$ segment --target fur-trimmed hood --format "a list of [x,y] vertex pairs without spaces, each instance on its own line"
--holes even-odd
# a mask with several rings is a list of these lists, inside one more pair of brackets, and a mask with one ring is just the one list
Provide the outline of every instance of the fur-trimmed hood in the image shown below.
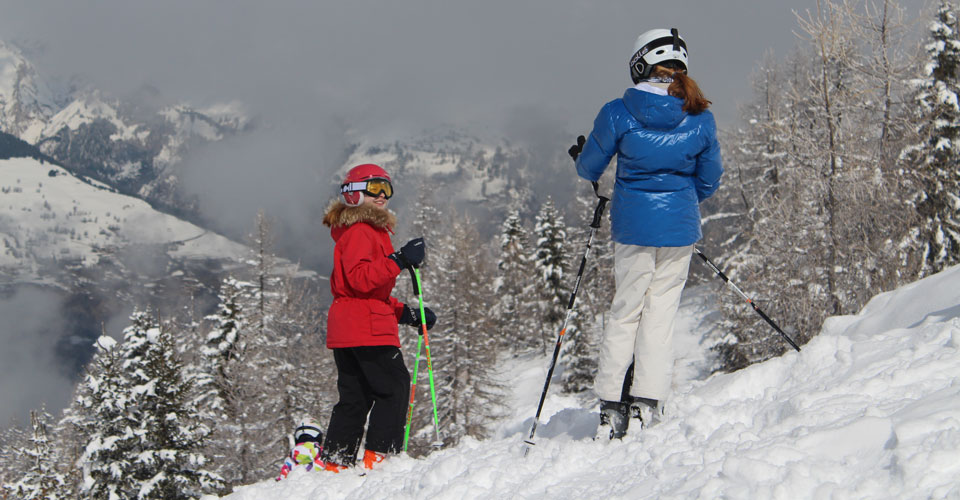
[[323,220],[323,224],[333,229],[348,227],[358,222],[364,222],[374,227],[392,232],[397,223],[396,216],[388,210],[384,210],[366,205],[350,206],[339,200],[333,200],[327,207]]

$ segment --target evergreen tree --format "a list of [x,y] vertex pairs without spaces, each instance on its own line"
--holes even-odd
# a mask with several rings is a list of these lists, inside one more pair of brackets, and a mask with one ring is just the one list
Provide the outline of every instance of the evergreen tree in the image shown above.
[[89,496],[93,498],[145,498],[170,499],[195,497],[206,491],[218,491],[223,483],[219,477],[204,470],[205,457],[199,452],[206,429],[198,425],[196,411],[187,404],[190,384],[182,378],[182,366],[175,354],[172,335],[162,331],[147,312],[135,312],[131,317],[131,326],[124,330],[124,342],[115,348],[109,340],[100,340],[96,367],[86,381],[98,428],[92,434],[84,456],[88,472]]
[[936,16],[930,28],[931,41],[925,46],[928,60],[914,100],[924,112],[918,130],[922,143],[907,149],[906,156],[910,159],[918,190],[912,200],[921,219],[918,231],[918,239],[923,248],[923,264],[920,276],[935,273],[960,261],[960,104],[960,28],[955,7],[950,2],[942,0]]
[[240,336],[247,326],[243,302],[249,302],[252,284],[229,277],[222,281],[219,296],[220,301],[214,314],[207,316],[208,321],[213,322],[214,326],[206,337],[206,342],[202,349],[202,367],[197,377],[198,391],[200,395],[199,404],[207,409],[216,420],[233,417],[226,409],[235,400],[231,394],[235,379],[234,372],[245,357],[246,345],[245,339]]
[[5,484],[4,488],[17,498],[21,498],[25,500],[55,500],[73,498],[75,494],[67,488],[67,482],[63,471],[60,467],[60,460],[56,454],[58,450],[51,445],[47,430],[48,424],[52,417],[44,411],[30,411],[32,434],[29,440],[29,445],[18,450],[19,459],[30,463],[30,469],[16,482],[12,484]]
[[139,453],[135,462],[134,475],[141,480],[137,498],[171,499],[196,497],[203,491],[217,491],[222,485],[222,478],[203,469],[207,460],[200,452],[204,438],[210,430],[198,424],[198,412],[187,404],[191,386],[182,376],[182,364],[176,356],[172,334],[164,331],[155,323],[148,323],[146,312],[134,317],[134,325],[126,331],[122,348],[125,368],[133,395],[132,408],[135,412],[133,434],[139,438]]
[[17,451],[27,446],[28,442],[28,437],[23,429],[11,421],[8,427],[0,431],[0,494],[6,495],[9,490],[6,485],[11,484],[18,480],[25,475],[30,465],[21,460]]
[[295,279],[298,269],[294,266],[284,267],[273,253],[269,220],[260,212],[252,237],[249,273],[242,279],[228,277],[222,283],[216,312],[205,318],[208,328],[201,354],[189,371],[196,382],[196,399],[202,411],[201,420],[212,429],[204,450],[211,459],[211,469],[223,477],[229,487],[252,482],[275,473],[278,457],[285,456],[291,444],[288,440],[290,431],[304,418],[328,414],[335,399],[335,377],[326,376],[336,371],[324,343],[324,310],[318,290],[309,286],[308,281]]
[[530,333],[537,331],[532,308],[533,302],[528,299],[533,292],[535,283],[529,252],[529,234],[522,222],[518,208],[512,208],[502,224],[499,240],[499,258],[497,264],[497,276],[494,287],[497,300],[491,312],[495,320],[501,350],[509,350],[515,352],[538,347],[542,342]]
[[537,214],[534,232],[536,240],[533,256],[539,303],[537,318],[540,322],[539,334],[543,351],[547,353],[547,345],[553,343],[552,338],[557,333],[566,313],[566,308],[569,297],[568,287],[564,282],[564,273],[566,261],[566,229],[562,215],[556,208],[552,199],[548,197]]
[[95,354],[79,392],[77,403],[92,417],[81,423],[83,431],[89,438],[81,460],[84,465],[85,496],[96,499],[125,498],[135,494],[137,485],[132,474],[126,473],[133,468],[132,462],[137,452],[136,441],[131,430],[135,422],[130,421],[127,411],[131,401],[130,386],[124,378],[120,348],[112,338],[104,336],[97,341]]

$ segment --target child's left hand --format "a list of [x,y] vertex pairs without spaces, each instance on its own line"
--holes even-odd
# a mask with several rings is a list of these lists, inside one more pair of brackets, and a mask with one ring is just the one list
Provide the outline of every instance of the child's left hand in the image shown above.
[[[421,326],[421,319],[419,311],[405,304],[404,310],[398,323],[410,325],[417,327]],[[429,330],[433,327],[437,320],[436,314],[428,307],[424,307],[423,310],[427,329]]]

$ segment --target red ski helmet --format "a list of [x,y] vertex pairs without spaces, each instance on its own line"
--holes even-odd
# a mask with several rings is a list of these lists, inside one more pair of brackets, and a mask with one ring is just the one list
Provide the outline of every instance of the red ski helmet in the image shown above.
[[[368,192],[372,196],[378,196],[382,191],[388,199],[393,195],[391,179],[388,173],[380,166],[373,164],[364,164],[353,167],[349,170],[340,188],[345,203],[350,206],[359,206],[363,201],[364,192]],[[376,180],[386,181],[385,186],[378,183],[376,192],[371,192],[367,185]]]

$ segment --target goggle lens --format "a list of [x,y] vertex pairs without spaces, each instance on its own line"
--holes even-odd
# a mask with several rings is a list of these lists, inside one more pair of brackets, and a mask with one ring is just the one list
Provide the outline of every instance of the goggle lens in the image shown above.
[[393,194],[392,184],[388,181],[384,179],[373,179],[366,182],[366,186],[363,190],[364,193],[378,198],[382,193],[386,199],[390,199]]

